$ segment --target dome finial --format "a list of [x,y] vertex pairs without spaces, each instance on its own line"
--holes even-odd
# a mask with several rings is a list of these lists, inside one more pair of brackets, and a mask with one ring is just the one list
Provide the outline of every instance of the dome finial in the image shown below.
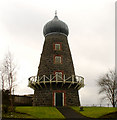
[[57,10],[55,10],[55,16],[57,16]]

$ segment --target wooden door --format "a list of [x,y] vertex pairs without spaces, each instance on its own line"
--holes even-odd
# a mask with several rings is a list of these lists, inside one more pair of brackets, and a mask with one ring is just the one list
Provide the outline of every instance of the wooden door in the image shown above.
[[63,94],[61,93],[56,93],[56,106],[63,106]]

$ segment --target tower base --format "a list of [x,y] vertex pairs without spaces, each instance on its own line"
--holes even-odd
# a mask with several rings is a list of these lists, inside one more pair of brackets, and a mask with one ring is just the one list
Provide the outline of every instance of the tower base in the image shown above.
[[43,89],[36,89],[34,93],[33,104],[33,106],[80,106],[79,96],[78,91],[79,90],[71,88],[69,89],[62,88],[60,89],[61,88],[57,89],[45,88]]

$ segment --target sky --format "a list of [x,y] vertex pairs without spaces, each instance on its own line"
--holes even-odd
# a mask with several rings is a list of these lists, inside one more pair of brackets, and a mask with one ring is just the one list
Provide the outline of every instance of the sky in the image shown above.
[[100,101],[101,96],[98,95],[99,87],[96,85],[98,80],[101,75],[109,71],[109,69],[114,69],[115,63],[115,0],[58,0],[60,1],[54,0],[48,0],[50,1],[44,0],[1,0],[0,3],[0,61],[2,61],[4,57],[8,50],[12,53],[17,64],[17,82],[16,80],[17,85],[15,89],[15,94],[19,95],[30,94],[35,93],[32,89],[28,87],[28,78],[37,74],[38,66],[40,61],[40,55],[42,51],[44,41],[43,30],[44,25],[49,21],[53,19],[55,14],[55,10],[57,10],[57,14],[59,19],[63,21],[68,25],[69,29],[68,41],[70,48],[74,65],[76,75],[80,75],[84,77],[85,81],[85,86],[79,90],[81,105],[101,104],[108,104]]

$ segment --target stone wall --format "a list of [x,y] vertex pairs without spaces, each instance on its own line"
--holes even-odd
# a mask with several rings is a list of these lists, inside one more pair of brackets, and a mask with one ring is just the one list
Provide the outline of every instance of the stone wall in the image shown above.
[[[62,71],[66,76],[67,77],[72,76],[70,75],[75,75],[73,63],[70,50],[67,38],[68,37],[62,34],[52,34],[47,36],[46,36],[44,44],[43,49],[40,60],[39,68],[38,69],[38,74],[36,75],[40,76],[44,75],[49,76],[50,74],[53,75],[55,71]],[[62,64],[54,64],[54,56],[56,55],[61,55],[62,57]],[[54,43],[58,43],[56,42],[61,43],[61,50],[59,51],[54,50]]]
[[41,90],[36,89],[34,93],[33,104],[33,106],[52,106],[52,90],[46,89],[39,89]]
[[78,94],[78,90],[72,88],[68,89],[63,88],[55,89],[43,88],[45,89],[36,89],[34,93],[33,104],[33,106],[53,106],[53,92],[56,91],[65,91],[65,94],[66,98],[65,96],[66,106],[80,106],[79,95]]
[[79,90],[76,90],[72,88],[73,89],[67,89],[66,92],[66,105],[69,106],[80,106],[79,96],[78,91]]

